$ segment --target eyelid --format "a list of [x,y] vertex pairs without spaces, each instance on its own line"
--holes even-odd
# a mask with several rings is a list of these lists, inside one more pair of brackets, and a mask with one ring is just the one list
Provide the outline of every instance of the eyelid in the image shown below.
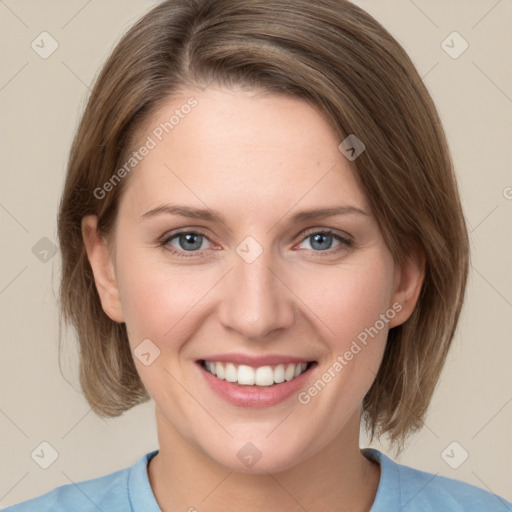
[[[189,257],[196,255],[202,255],[206,249],[195,251],[186,251],[173,248],[171,249],[167,247],[171,240],[183,234],[194,234],[203,237],[208,240],[211,244],[216,245],[207,234],[203,232],[203,228],[177,228],[179,229],[166,232],[158,241],[159,245],[169,252],[176,254],[183,255],[188,253]],[[303,243],[307,238],[313,234],[321,233],[326,234],[330,234],[339,239],[341,245],[348,247],[354,245],[354,237],[346,232],[342,232],[333,228],[316,226],[302,231],[296,236],[300,236],[299,244]],[[313,251],[314,253],[331,255],[336,252],[336,248],[323,251]]]
[[303,243],[311,236],[318,233],[330,235],[340,243],[336,246],[322,251],[308,250],[310,249],[302,249],[311,253],[313,257],[320,258],[334,257],[343,251],[346,251],[355,247],[355,242],[353,237],[349,234],[342,235],[336,230],[332,228],[314,228],[303,232],[302,232],[300,240],[294,247]]
[[[158,240],[158,244],[162,246],[168,245],[172,239],[174,239],[184,234],[192,234],[200,236],[208,240],[212,245],[218,245],[210,239],[212,238],[201,230],[204,228],[179,228],[178,230],[167,232],[161,237]],[[199,253],[203,251],[189,251],[192,253]]]
[[329,233],[337,236],[348,241],[352,242],[354,241],[354,237],[348,233],[334,228],[326,227],[317,227],[313,228],[309,228],[301,232],[298,236],[302,236],[302,240],[308,236],[312,234],[319,233]]
[[[328,227],[316,226],[318,227],[309,228],[302,231],[293,238],[302,237],[300,241],[302,242],[308,235],[319,233],[329,233],[334,234],[348,241],[353,241],[354,237],[347,232]],[[195,228],[191,227],[189,228],[179,228],[176,230],[172,230],[159,237],[158,241],[164,243],[170,239],[182,234],[196,234],[204,237],[213,243],[209,235],[208,235],[201,230],[205,228]]]

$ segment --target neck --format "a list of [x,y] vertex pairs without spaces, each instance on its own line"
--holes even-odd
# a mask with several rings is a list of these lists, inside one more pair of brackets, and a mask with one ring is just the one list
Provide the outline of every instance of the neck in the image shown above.
[[380,467],[363,456],[359,449],[359,414],[353,416],[334,440],[314,455],[284,471],[253,474],[233,471],[217,463],[181,436],[156,408],[160,451],[149,463],[148,476],[153,492],[162,511],[169,512],[176,510],[208,512],[235,508],[240,512],[248,512],[279,509],[284,512],[325,512],[335,510],[341,512],[369,512],[374,501],[380,478]]

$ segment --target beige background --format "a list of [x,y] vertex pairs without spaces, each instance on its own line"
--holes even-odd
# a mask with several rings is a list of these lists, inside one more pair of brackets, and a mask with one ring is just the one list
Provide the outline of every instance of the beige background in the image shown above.
[[[57,312],[55,299],[60,269],[59,254],[44,264],[31,250],[44,237],[56,242],[56,215],[70,143],[90,85],[116,41],[155,2],[143,1],[0,1],[2,57],[0,83],[2,183],[0,194],[0,220],[3,246],[0,285],[2,338],[0,416],[1,442],[0,505],[5,506],[41,494],[63,484],[93,478],[133,464],[143,454],[157,447],[152,401],[114,420],[101,420],[93,414],[80,393],[76,377],[76,355],[69,349],[63,363],[67,381],[60,375],[57,358]],[[413,0],[361,0],[357,3],[369,11],[395,36],[412,57],[437,104],[448,135],[461,186],[462,199],[471,233],[473,263],[467,299],[456,338],[422,432],[411,439],[400,462],[417,468],[463,480],[512,500],[512,336],[509,329],[512,316],[512,181],[510,150],[512,135],[512,73],[510,63],[512,4],[511,0]],[[43,440],[53,445],[59,457],[48,469],[41,469],[30,456]],[[48,31],[60,46],[48,59],[42,59],[30,46],[42,31]],[[442,49],[441,42],[455,30],[469,43],[469,48],[455,60]],[[459,443],[448,460],[458,462],[464,448],[470,457],[455,470],[440,455],[452,441]],[[387,453],[386,445],[373,444]]]

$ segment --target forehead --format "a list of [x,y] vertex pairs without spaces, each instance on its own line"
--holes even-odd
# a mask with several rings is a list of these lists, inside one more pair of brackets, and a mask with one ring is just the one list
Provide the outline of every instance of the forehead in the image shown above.
[[266,94],[246,89],[209,88],[204,91],[185,90],[168,101],[148,120],[134,148],[145,145],[150,148],[136,166],[122,201],[135,211],[175,198],[192,202],[196,206],[229,200],[232,204],[245,205],[267,210],[269,205],[291,206],[299,201],[303,207],[324,202],[356,204],[365,208],[366,202],[356,177],[354,163],[347,160],[338,149],[341,139],[321,114],[312,106],[303,100],[283,95]]

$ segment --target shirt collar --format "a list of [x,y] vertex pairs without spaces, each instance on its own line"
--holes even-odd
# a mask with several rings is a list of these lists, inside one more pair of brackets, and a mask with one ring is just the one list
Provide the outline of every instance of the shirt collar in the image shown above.
[[[372,448],[365,448],[360,451],[366,458],[377,462],[380,466],[381,470],[379,483],[375,499],[370,512],[384,512],[395,509],[400,502],[400,475],[396,464],[379,450]],[[128,478],[128,493],[131,506],[132,512],[161,512],[150,485],[147,469],[149,462],[160,450],[155,450],[142,456],[130,470]]]
[[398,510],[397,506],[400,502],[400,476],[397,465],[388,457],[377,449],[371,448],[365,448],[360,451],[365,457],[380,464],[381,470],[381,474],[375,499],[370,512],[385,512],[391,510]]
[[130,470],[127,483],[128,489],[128,494],[132,512],[161,512],[150,485],[147,469],[149,461],[157,454],[159,450],[155,450],[142,456]]

